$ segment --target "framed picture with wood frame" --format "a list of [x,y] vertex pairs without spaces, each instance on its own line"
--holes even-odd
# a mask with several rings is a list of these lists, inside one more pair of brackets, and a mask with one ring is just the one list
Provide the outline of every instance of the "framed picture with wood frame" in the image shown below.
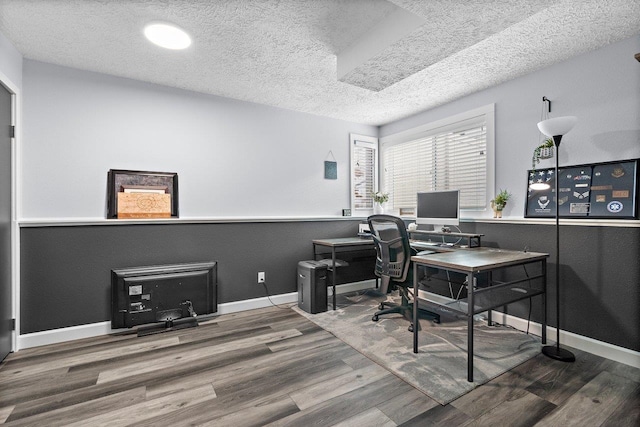
[[107,212],[107,219],[118,218],[167,218],[179,216],[178,179],[178,174],[173,172],[157,172],[111,169],[108,173]]

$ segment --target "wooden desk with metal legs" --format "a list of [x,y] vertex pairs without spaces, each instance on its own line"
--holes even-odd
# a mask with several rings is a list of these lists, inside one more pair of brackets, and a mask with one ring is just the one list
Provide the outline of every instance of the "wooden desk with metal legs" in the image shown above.
[[[415,256],[410,259],[414,262],[414,296],[418,295],[419,283],[418,270],[419,266],[430,267],[465,274],[467,278],[467,297],[446,303],[433,303],[444,307],[456,313],[466,315],[468,322],[468,347],[467,351],[468,365],[468,381],[473,383],[473,321],[474,315],[487,311],[489,325],[491,325],[491,310],[510,303],[542,295],[542,343],[546,344],[546,316],[545,295],[547,284],[547,271],[546,262],[549,255],[545,253],[527,252],[481,247],[467,249],[459,249],[452,251]],[[493,281],[493,273],[499,270],[517,266],[524,266],[535,263],[539,263],[536,274],[529,276],[525,269],[525,278],[503,282]],[[418,354],[418,310],[413,310],[413,352]],[[488,273],[488,283],[486,287],[473,289],[479,273]]]

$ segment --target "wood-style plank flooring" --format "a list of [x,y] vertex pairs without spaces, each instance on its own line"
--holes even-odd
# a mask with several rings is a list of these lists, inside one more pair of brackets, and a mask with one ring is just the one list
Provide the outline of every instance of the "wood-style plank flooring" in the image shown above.
[[576,350],[577,361],[571,364],[555,361],[540,355],[445,406],[440,405],[289,308],[273,307],[216,317],[193,328],[141,337],[131,334],[93,338],[23,350],[10,355],[0,366],[0,424],[10,426],[172,426],[195,425],[226,426],[492,426],[638,426],[640,422],[640,370]]

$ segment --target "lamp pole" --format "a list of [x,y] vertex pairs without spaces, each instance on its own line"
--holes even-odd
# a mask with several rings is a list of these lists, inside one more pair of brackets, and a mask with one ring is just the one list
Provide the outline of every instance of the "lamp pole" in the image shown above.
[[560,361],[571,362],[575,362],[575,356],[569,351],[560,347],[560,249],[559,216],[559,177],[558,173],[559,167],[559,146],[563,135],[554,135],[553,139],[555,147],[555,190],[556,208],[555,215],[556,241],[555,264],[556,262],[555,273],[556,301],[556,346],[543,346],[542,353],[549,357]]

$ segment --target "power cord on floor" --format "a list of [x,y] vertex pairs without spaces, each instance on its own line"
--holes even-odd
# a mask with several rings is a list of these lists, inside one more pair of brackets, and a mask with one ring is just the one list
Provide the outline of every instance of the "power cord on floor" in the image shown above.
[[449,270],[446,270],[447,280],[449,287],[450,297],[453,299],[458,300],[460,297],[462,291],[467,283],[467,282],[466,278],[463,283],[459,283],[460,285],[458,292],[456,296],[454,296],[454,292],[452,288],[452,282]]
[[266,294],[268,299],[272,306],[276,307],[280,309],[290,309],[291,307],[290,305],[284,306],[277,305],[277,304],[273,302],[270,296],[266,283],[266,281],[263,281],[262,283],[265,289]]
[[[529,306],[528,314],[527,319],[527,323],[526,334],[529,335],[531,321],[532,307],[532,298],[528,298]],[[531,280],[526,268],[526,265],[522,265],[529,284],[530,289],[532,287],[531,282]],[[513,329],[518,330],[518,329],[509,325],[501,324],[497,322],[492,322],[497,326],[502,326]],[[525,252],[527,249],[529,248],[525,248]]]
[[[532,306],[532,297],[528,298],[529,304],[529,310],[527,324],[527,328],[526,333],[528,336],[529,332],[531,320]],[[529,288],[531,288],[532,287],[531,280],[526,268],[526,265],[523,264],[523,268],[529,284]]]

